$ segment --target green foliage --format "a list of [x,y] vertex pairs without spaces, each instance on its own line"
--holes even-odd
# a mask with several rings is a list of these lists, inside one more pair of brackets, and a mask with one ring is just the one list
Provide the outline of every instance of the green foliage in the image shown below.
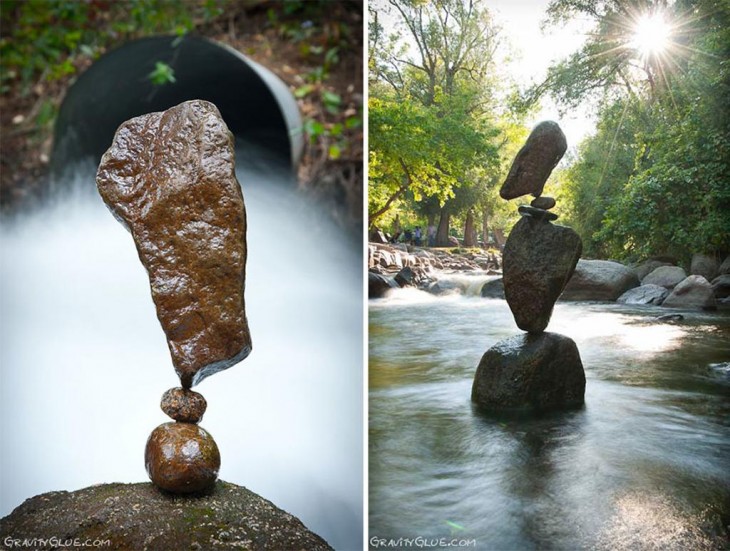
[[[627,88],[623,94],[611,93],[611,87],[604,84],[597,132],[581,145],[578,160],[562,174],[564,198],[569,205],[567,219],[581,235],[587,255],[632,260],[661,253],[688,260],[692,252],[727,254],[730,250],[730,120],[727,107],[730,103],[730,6],[719,0],[684,0],[676,3],[668,14],[682,27],[681,45],[667,51],[664,64],[648,69],[646,75],[661,69],[662,79],[645,89],[650,93],[638,93],[637,80],[626,79]],[[594,10],[599,19],[609,17],[611,10],[620,10],[624,2],[574,2],[570,0],[556,0],[551,3],[553,17],[566,17],[578,11],[584,14]],[[594,74],[571,73],[576,90],[598,83]],[[570,94],[566,86],[553,81],[554,91],[565,100],[584,98],[582,93]]]
[[149,73],[148,76],[149,80],[155,85],[160,86],[169,83],[175,83],[176,81],[173,68],[166,63],[158,61],[156,62],[154,70]]

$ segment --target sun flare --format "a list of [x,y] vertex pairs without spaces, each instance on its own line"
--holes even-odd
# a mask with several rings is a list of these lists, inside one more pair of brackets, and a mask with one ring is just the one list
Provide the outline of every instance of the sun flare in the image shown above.
[[645,58],[655,55],[661,54],[668,46],[670,41],[671,30],[670,26],[658,12],[650,15],[645,15],[638,19],[635,25],[631,45]]

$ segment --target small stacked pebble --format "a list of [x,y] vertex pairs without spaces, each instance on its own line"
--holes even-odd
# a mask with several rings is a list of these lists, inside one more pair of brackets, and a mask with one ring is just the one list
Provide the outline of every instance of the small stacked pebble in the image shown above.
[[145,452],[145,464],[149,477],[156,486],[164,490],[179,494],[201,492],[211,489],[215,484],[220,466],[220,455],[217,445],[209,433],[197,425],[202,418],[207,406],[206,400],[201,394],[184,388],[172,388],[163,394],[161,402],[161,410],[175,421],[162,424],[153,431],[147,441]]

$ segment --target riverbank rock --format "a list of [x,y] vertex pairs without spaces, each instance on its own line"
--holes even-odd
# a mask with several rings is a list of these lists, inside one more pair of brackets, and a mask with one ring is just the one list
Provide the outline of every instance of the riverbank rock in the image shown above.
[[712,281],[718,274],[720,265],[718,261],[715,257],[703,254],[696,253],[692,256],[690,270],[690,275],[701,275],[708,281]]
[[574,301],[614,301],[628,290],[639,285],[639,280],[633,270],[617,262],[602,260],[585,260],[581,259],[578,263],[572,277],[566,286],[559,300]]
[[546,221],[525,217],[519,220],[510,233],[505,246],[503,257],[503,277],[505,297],[513,314],[518,327],[529,332],[538,333],[544,330],[548,325],[554,305],[574,271],[582,250],[582,243],[577,233],[570,228],[554,225]]
[[716,302],[713,289],[711,285],[704,277],[697,275],[690,275],[673,289],[669,296],[664,301],[663,306],[677,308],[691,308],[712,309],[716,308]]
[[719,275],[721,275],[730,274],[730,256],[729,256],[725,258],[725,259],[722,263],[719,268]]
[[503,299],[505,298],[503,278],[499,278],[486,282],[482,287],[480,293],[481,297],[486,298],[494,298]]
[[617,299],[618,303],[641,305],[661,305],[668,295],[670,291],[664,287],[651,284],[646,284],[628,290]]
[[724,274],[719,276],[712,280],[711,285],[716,299],[724,299],[730,296],[730,274]]
[[10,548],[5,540],[42,539],[75,540],[97,542],[109,540],[109,544],[100,544],[94,548],[116,550],[158,550],[162,551],[222,549],[228,550],[255,549],[278,551],[284,549],[323,551],[332,549],[323,539],[310,531],[296,518],[245,488],[219,480],[208,495],[174,496],[160,491],[150,483],[97,485],[73,492],[51,492],[30,498],[0,521],[0,541]]
[[399,287],[391,277],[378,274],[372,272],[368,272],[368,299],[378,298],[382,298],[388,290]]
[[679,283],[684,280],[687,276],[686,272],[680,266],[660,266],[647,275],[642,281],[642,284],[650,284],[662,286],[668,289],[672,289]]
[[551,173],[562,157],[567,149],[567,142],[564,134],[557,123],[550,121],[543,121],[534,128],[523,147],[519,151],[514,160],[507,177],[500,190],[500,196],[507,200],[519,197],[523,195],[532,194],[537,197],[541,195],[544,185]]
[[649,274],[658,268],[662,266],[669,266],[672,264],[654,259],[649,259],[633,266],[632,268],[636,274],[640,282],[643,282],[644,278]]
[[471,398],[482,410],[497,412],[522,411],[554,409],[566,409],[580,406],[584,403],[585,381],[584,370],[576,344],[571,338],[554,333],[527,334],[513,336],[497,343],[484,354],[478,366],[473,383]]
[[103,156],[96,177],[99,193],[114,215],[131,231],[141,261],[148,273],[157,314],[166,335],[174,366],[184,388],[190,388],[207,376],[238,363],[251,352],[251,340],[245,313],[244,296],[246,253],[246,216],[242,192],[236,178],[233,137],[215,106],[201,99],[182,103],[165,111],[146,114],[123,123],[116,132],[112,145]]

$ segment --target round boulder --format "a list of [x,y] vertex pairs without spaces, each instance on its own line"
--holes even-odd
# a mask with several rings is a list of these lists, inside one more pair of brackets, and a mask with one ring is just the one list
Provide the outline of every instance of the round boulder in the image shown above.
[[706,280],[711,281],[718,275],[720,265],[717,259],[713,256],[697,253],[692,256],[690,271],[691,275],[702,275]]
[[577,346],[571,338],[555,333],[528,334],[514,336],[498,342],[483,355],[476,372],[472,388],[471,400],[481,409],[493,412],[528,411],[552,409],[567,409],[581,406],[584,402],[585,376]]
[[684,280],[687,276],[686,272],[680,266],[660,266],[647,275],[642,281],[642,284],[651,284],[661,286],[671,290],[679,283]]
[[638,286],[640,281],[633,270],[617,262],[602,260],[586,260],[580,259],[577,264],[576,269],[561,296],[559,300],[578,301],[615,301],[628,290]]
[[730,296],[730,274],[723,274],[713,279],[711,283],[714,294],[717,299],[722,299],[726,298]]
[[161,489],[178,494],[201,492],[213,487],[217,478],[220,465],[220,455],[217,445],[209,433],[197,425],[189,423],[169,422],[159,426],[153,431],[148,439],[145,451],[145,464],[148,475],[154,484]]
[[667,307],[680,308],[691,308],[716,309],[716,301],[712,285],[703,277],[698,275],[690,275],[676,286],[665,300],[662,305]]
[[480,293],[482,298],[494,298],[503,299],[505,298],[504,289],[503,278],[499,277],[483,284],[482,288]]
[[671,264],[667,262],[662,261],[655,259],[650,259],[635,265],[632,268],[636,274],[639,280],[643,282],[643,280],[645,277],[656,269],[662,266],[670,266]]

